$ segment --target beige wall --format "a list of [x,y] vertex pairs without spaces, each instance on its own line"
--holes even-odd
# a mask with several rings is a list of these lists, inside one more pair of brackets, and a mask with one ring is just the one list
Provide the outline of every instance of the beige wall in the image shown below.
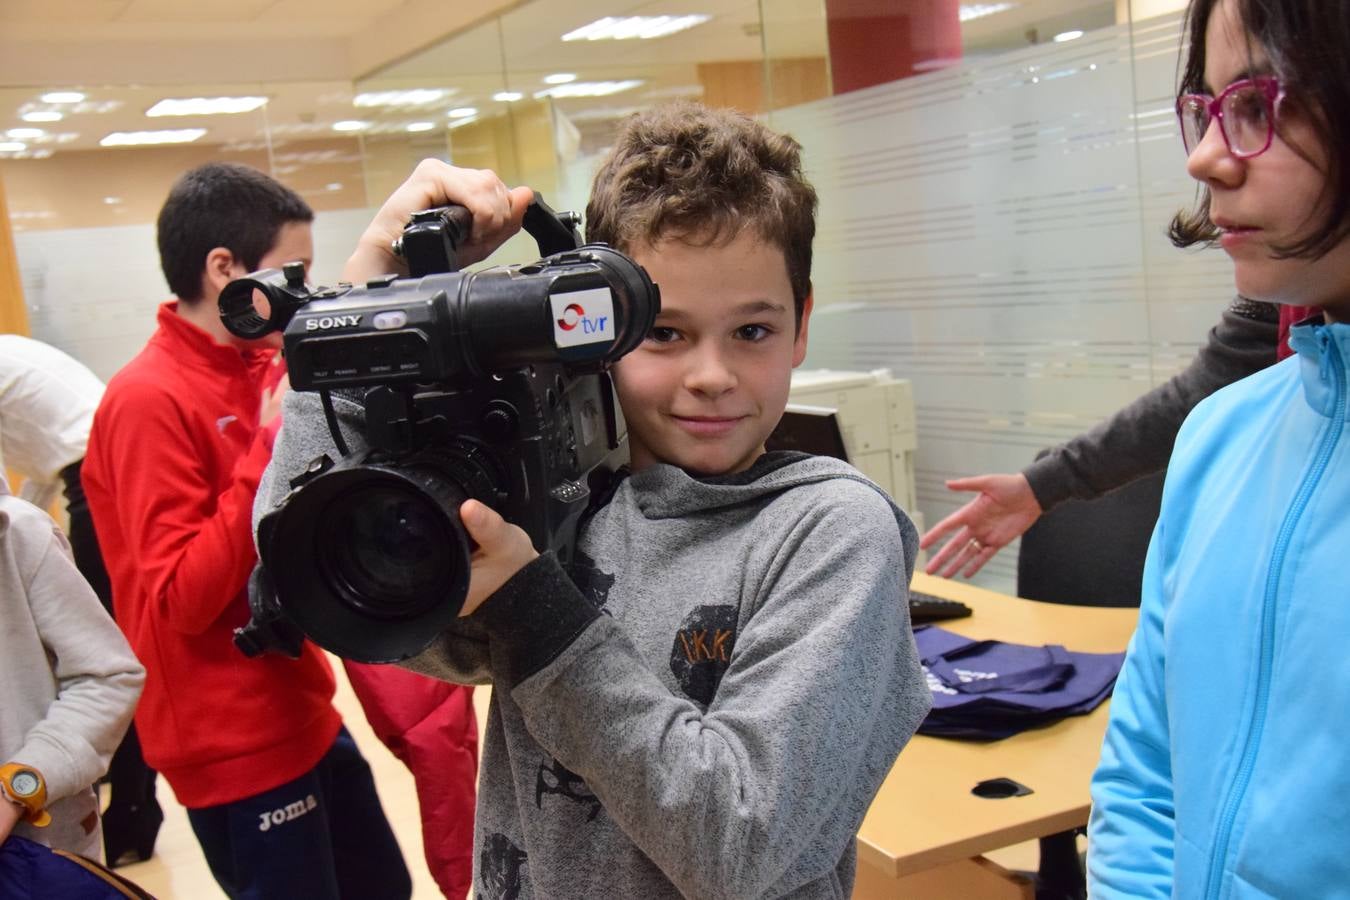
[[496,171],[507,184],[527,184],[548,198],[556,196],[558,183],[558,161],[553,131],[553,112],[548,100],[536,101],[522,101],[511,105],[507,114],[489,118],[450,131],[450,159],[456,165],[474,168],[488,168]]
[[706,63],[697,65],[698,78],[704,89],[702,100],[712,106],[735,108],[751,115],[830,97],[831,89],[827,60],[823,58],[803,58],[799,59],[774,59],[769,62],[767,75],[771,81],[771,93],[765,89],[766,66],[758,60]]

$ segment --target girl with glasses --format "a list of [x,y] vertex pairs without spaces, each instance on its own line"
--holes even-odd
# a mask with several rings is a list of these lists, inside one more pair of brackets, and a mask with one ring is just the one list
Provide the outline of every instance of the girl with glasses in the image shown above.
[[1195,409],[1176,440],[1160,515],[1146,564],[1140,622],[1112,701],[1110,725],[1092,789],[1094,805],[1089,831],[1089,878],[1092,897],[1350,897],[1350,817],[1344,812],[1350,765],[1345,750],[1345,711],[1350,703],[1350,665],[1343,647],[1350,630],[1350,578],[1343,563],[1350,546],[1350,142],[1350,5],[1342,0],[1193,0],[1188,11],[1189,46],[1177,106],[1188,170],[1200,185],[1196,209],[1178,216],[1170,229],[1177,245],[1217,244],[1231,257],[1238,292],[1255,300],[1313,308],[1316,314],[1293,327],[1290,340],[1296,356],[1214,394]]

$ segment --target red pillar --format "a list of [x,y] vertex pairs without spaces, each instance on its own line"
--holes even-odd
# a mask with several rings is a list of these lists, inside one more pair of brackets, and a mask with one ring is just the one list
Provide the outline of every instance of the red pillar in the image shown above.
[[839,94],[929,71],[959,60],[962,55],[958,0],[826,0],[826,7],[831,71],[834,93]]

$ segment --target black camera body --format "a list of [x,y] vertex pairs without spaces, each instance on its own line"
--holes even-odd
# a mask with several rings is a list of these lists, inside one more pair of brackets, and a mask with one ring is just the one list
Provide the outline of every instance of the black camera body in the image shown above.
[[[467,235],[467,213],[456,207],[417,214],[400,242],[414,275],[375,279],[360,287],[308,288],[300,266],[260,272],[231,283],[220,296],[221,315],[230,331],[250,338],[281,329],[292,389],[320,394],[339,459],[321,455],[293,480],[291,494],[258,524],[260,566],[249,586],[253,620],[235,634],[243,652],[299,652],[301,634],[343,657],[369,662],[392,662],[418,653],[457,618],[467,591],[472,542],[459,520],[458,508],[467,498],[480,500],[526,531],[536,548],[569,560],[596,481],[627,461],[626,431],[607,368],[645,338],[659,310],[659,290],[633,260],[604,245],[581,246],[574,222],[535,202],[525,223],[547,257],[529,265],[490,268],[471,273],[417,271],[427,267],[454,268],[457,244]],[[340,431],[332,399],[333,392],[363,407],[365,447],[351,454]]]

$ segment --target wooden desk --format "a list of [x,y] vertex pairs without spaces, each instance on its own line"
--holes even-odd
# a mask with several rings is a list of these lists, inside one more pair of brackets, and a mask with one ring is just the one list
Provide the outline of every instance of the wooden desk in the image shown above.
[[[1096,765],[1107,721],[1107,703],[1085,716],[1071,717],[1048,727],[1030,730],[1001,741],[986,744],[917,735],[903,751],[875,799],[859,831],[857,898],[963,898],[1030,897],[1029,886],[1009,879],[1007,871],[980,857],[982,853],[1085,825],[1089,813],[1089,782]],[[943,628],[970,636],[1030,644],[1061,644],[1074,651],[1117,652],[1125,649],[1137,619],[1137,609],[1079,607],[1027,601],[919,573],[912,580],[916,590],[964,602],[975,611],[971,617],[936,623]],[[979,798],[970,792],[975,783],[1004,775],[1034,790],[1031,795],[997,800]]]

